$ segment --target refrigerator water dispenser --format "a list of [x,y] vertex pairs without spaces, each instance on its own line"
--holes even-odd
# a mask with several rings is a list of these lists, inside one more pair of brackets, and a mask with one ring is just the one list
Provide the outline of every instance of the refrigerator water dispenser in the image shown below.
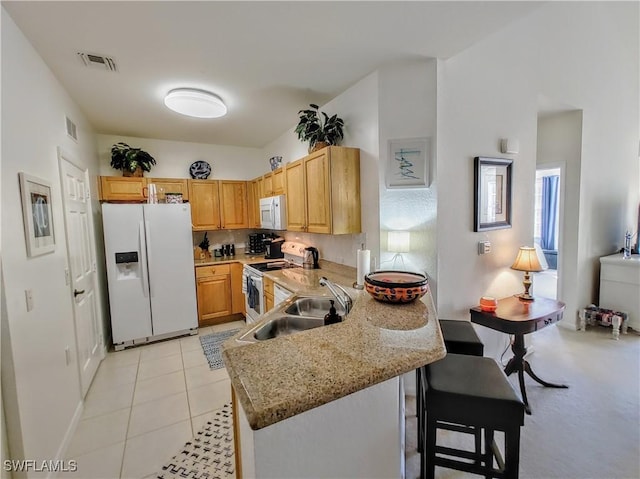
[[134,251],[135,252],[115,252],[115,260],[117,271],[117,280],[123,280],[136,279],[140,278],[140,267],[138,257],[138,252]]

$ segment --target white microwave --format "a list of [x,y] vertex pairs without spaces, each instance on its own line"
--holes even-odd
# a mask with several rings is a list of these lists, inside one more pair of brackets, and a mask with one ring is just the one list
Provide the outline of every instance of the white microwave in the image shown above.
[[260,199],[260,218],[261,228],[276,230],[286,230],[286,199],[285,195],[279,195]]

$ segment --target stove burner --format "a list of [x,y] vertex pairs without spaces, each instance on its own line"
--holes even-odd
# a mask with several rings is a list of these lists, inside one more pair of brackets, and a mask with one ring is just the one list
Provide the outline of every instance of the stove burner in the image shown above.
[[273,262],[268,262],[248,264],[249,267],[261,272],[269,271],[273,271],[291,268],[299,268],[300,266],[294,263],[286,261],[271,261]]

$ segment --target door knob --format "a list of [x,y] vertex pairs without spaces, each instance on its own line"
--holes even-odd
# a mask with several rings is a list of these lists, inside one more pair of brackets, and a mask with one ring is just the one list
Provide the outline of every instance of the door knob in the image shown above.
[[79,291],[75,289],[74,290],[74,297],[78,297],[77,296],[82,294],[85,293],[85,290],[81,290]]

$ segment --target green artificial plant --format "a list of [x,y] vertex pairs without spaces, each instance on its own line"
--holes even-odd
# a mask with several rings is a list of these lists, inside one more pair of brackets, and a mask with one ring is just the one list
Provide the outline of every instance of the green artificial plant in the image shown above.
[[138,148],[131,148],[128,144],[120,142],[113,145],[111,149],[112,158],[111,159],[111,165],[114,169],[121,170],[126,177],[128,173],[134,173],[139,168],[143,171],[149,172],[151,170],[151,166],[156,164],[155,159],[148,153]]
[[319,107],[314,104],[310,104],[311,109],[299,110],[299,122],[295,131],[301,141],[309,141],[310,152],[317,144],[336,145],[343,139],[343,133],[344,121],[336,115],[330,117],[325,113],[319,111]]

